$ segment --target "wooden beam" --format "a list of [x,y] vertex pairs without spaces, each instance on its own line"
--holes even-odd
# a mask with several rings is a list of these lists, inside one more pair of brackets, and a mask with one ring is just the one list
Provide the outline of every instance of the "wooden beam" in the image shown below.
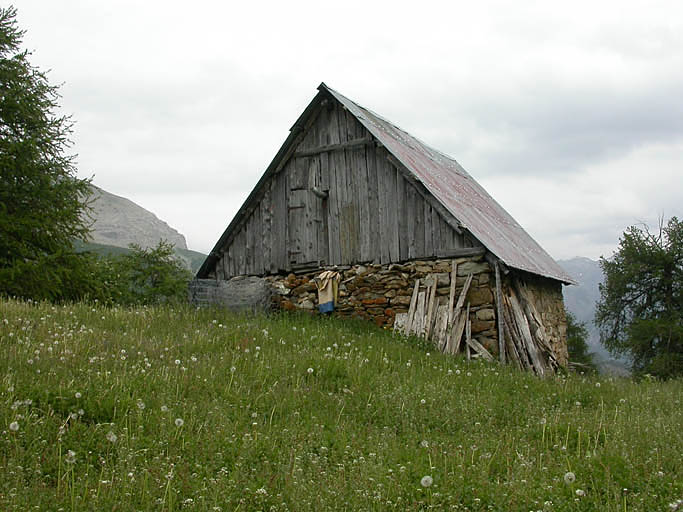
[[347,149],[372,144],[373,140],[372,136],[363,137],[340,143],[326,145],[311,149],[294,152],[293,157],[304,157],[317,155],[321,153],[334,151],[343,149]]
[[485,254],[488,250],[484,247],[471,247],[467,248],[457,248],[449,251],[445,251],[439,255],[439,258],[443,258],[450,257],[448,258],[470,257],[479,256]]

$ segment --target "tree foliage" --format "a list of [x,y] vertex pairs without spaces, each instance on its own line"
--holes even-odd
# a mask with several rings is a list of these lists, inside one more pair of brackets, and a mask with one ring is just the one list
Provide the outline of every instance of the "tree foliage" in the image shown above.
[[20,49],[23,35],[16,22],[16,9],[0,7],[0,234],[0,293],[29,298],[45,299],[70,298],[68,292],[81,289],[78,281],[87,275],[87,262],[73,251],[72,240],[84,238],[88,231],[83,219],[88,181],[76,178],[73,156],[69,154],[71,126],[70,118],[57,114],[59,96],[57,87],[50,84],[45,74],[29,63],[29,52]]
[[605,275],[605,283],[600,287],[601,298],[597,305],[596,322],[600,328],[602,341],[612,353],[629,355],[633,361],[633,369],[638,373],[649,373],[663,378],[683,375],[683,223],[673,216],[667,223],[661,222],[657,233],[651,233],[647,227],[631,227],[623,234],[617,251],[610,260],[601,258],[600,264]]
[[585,324],[578,321],[571,312],[566,311],[567,323],[567,344],[570,363],[578,364],[579,368],[591,371],[597,371],[591,354],[588,349],[587,339],[589,335]]
[[184,267],[176,257],[172,244],[162,240],[156,247],[147,249],[142,248],[136,245],[131,245],[132,252],[117,257],[109,261],[117,276],[113,280],[118,296],[112,297],[113,302],[125,304],[154,304],[170,302],[181,302],[187,300],[188,283],[192,276],[189,270]]

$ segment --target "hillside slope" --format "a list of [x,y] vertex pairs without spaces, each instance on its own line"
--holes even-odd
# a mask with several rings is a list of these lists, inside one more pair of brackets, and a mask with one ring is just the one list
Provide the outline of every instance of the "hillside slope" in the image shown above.
[[0,510],[253,510],[286,511],[365,510],[645,511],[664,510],[683,495],[680,462],[683,444],[682,382],[635,381],[570,375],[543,379],[505,367],[435,353],[430,346],[370,326],[365,322],[295,315],[237,316],[224,311],[186,307],[106,308],[90,304],[55,305],[0,301],[0,377],[0,468]]
[[128,199],[110,193],[91,184],[92,193],[91,197],[93,210],[89,219],[91,223],[91,241],[97,244],[108,245],[127,248],[131,244],[136,244],[144,248],[155,247],[161,239],[166,240],[180,249],[187,249],[185,237],[166,223],[147,210]]

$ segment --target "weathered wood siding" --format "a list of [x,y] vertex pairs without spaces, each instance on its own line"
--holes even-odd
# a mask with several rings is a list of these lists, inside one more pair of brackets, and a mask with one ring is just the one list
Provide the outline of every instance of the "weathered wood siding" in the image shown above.
[[[458,233],[452,226],[458,224],[436,202],[421,185],[406,177],[383,147],[378,147],[366,129],[338,103],[332,102],[320,108],[284,165],[264,186],[256,203],[224,247],[212,276],[221,280],[240,275],[260,275],[327,265],[344,265],[374,261],[383,264],[419,258],[446,257],[457,248],[481,246],[479,242],[467,233]],[[320,197],[315,191],[327,193],[327,197]]]

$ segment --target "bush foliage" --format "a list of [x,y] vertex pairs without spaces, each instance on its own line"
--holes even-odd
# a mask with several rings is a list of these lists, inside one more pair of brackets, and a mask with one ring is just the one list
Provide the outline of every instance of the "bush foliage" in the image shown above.
[[566,310],[567,324],[567,345],[570,363],[577,364],[579,369],[586,370],[593,372],[597,370],[595,365],[587,343],[588,333],[587,329],[584,323],[578,322],[572,313]]

